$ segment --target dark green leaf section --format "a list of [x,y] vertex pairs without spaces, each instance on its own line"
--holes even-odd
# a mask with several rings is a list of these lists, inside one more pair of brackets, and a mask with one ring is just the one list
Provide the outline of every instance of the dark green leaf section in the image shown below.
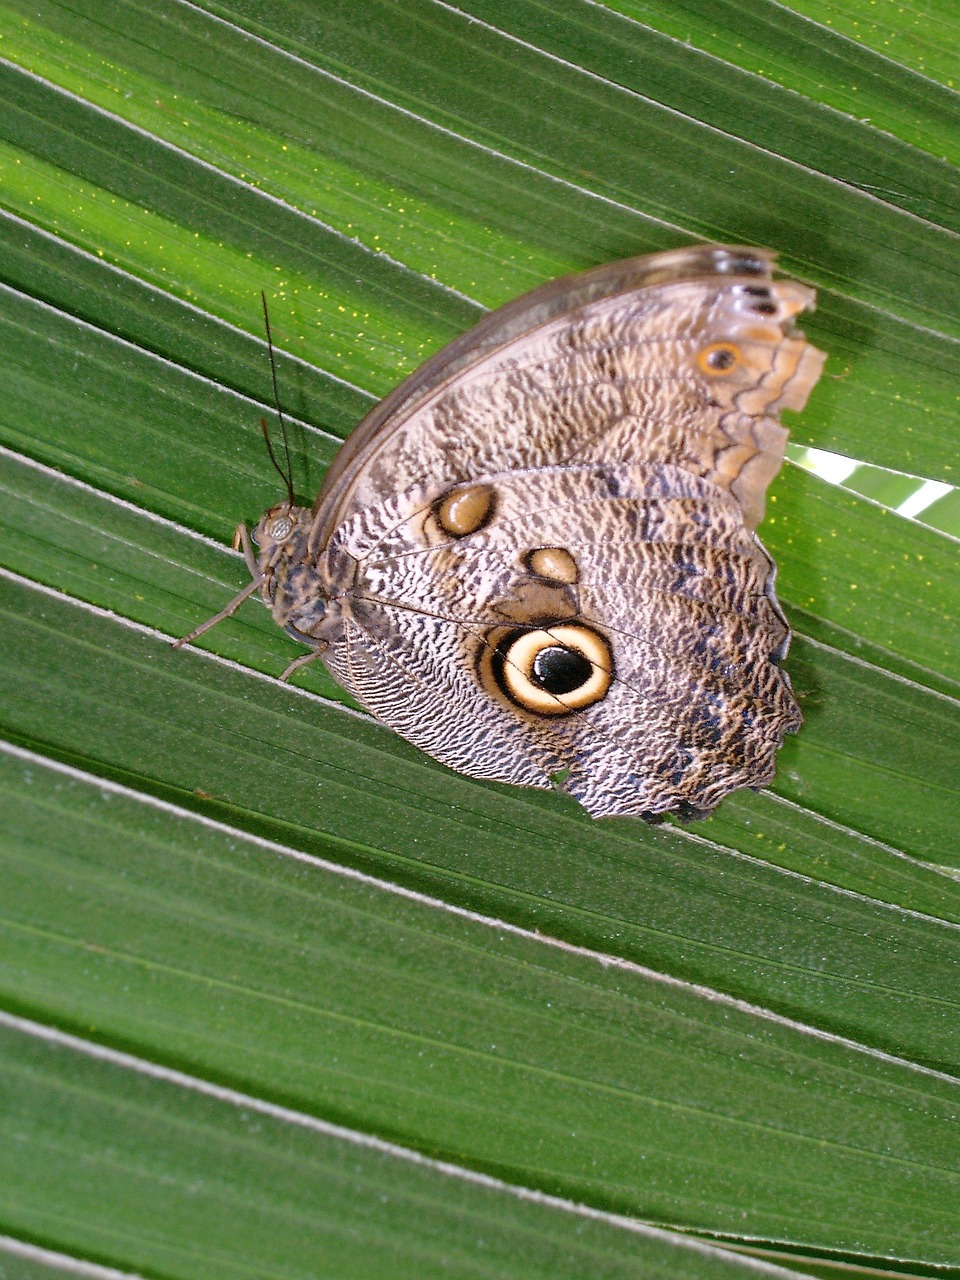
[[[78,1255],[147,1275],[174,1275],[201,1280],[234,1280],[238,1277],[418,1277],[603,1277],[674,1277],[717,1280],[751,1274],[748,1264],[730,1255],[622,1229],[544,1204],[519,1200],[503,1190],[460,1181],[437,1170],[143,1075],[124,1065],[97,1060],[68,1045],[50,1045],[17,1029],[0,1028],[0,1171],[0,1221],[39,1242],[55,1237]],[[0,1255],[2,1275],[26,1279],[57,1274]],[[25,1162],[16,1157],[26,1149],[42,1158]]]
[[935,862],[954,863],[957,847],[951,834],[960,818],[960,739],[957,732],[960,707],[955,699],[940,695],[925,695],[913,682],[883,675],[867,663],[841,656],[817,642],[797,638],[791,651],[790,670],[805,717],[805,731],[785,743],[778,758],[777,794],[811,805],[818,813],[844,823],[856,808],[858,829],[897,848]]
[[[162,1045],[168,1064],[358,1128],[408,1141],[531,1186],[689,1227],[871,1253],[885,1247],[950,1263],[960,1260],[949,1235],[960,1181],[960,1145],[949,1135],[959,1085],[756,1016],[684,988],[544,945],[344,877],[42,768],[8,759],[2,773],[8,823],[2,839],[3,985],[23,1010],[121,1046]],[[123,1179],[139,1164],[137,1201],[148,1201],[152,1162],[134,1158],[140,1125],[167,1126],[157,1160],[191,1159],[181,1175],[165,1174],[174,1204],[195,1185],[214,1189],[228,1223],[281,1204],[310,1227],[303,1195],[318,1209],[354,1173],[396,1164],[239,1111],[235,1147],[222,1133],[227,1108],[4,1034],[7,1106],[36,1143],[83,1141],[96,1149],[81,1160],[81,1147],[17,1181],[5,1175],[0,1203],[19,1229],[38,1232],[69,1184],[87,1201],[100,1177]],[[391,1219],[404,1223],[414,1194],[431,1222],[430,1175],[407,1169],[389,1197]],[[101,1231],[124,1221],[130,1200],[113,1184],[103,1199],[116,1206]],[[351,1186],[365,1218],[382,1186]],[[288,1143],[289,1164],[262,1165],[281,1138]],[[186,1239],[190,1227],[161,1215],[167,1239]],[[497,1200],[452,1184],[452,1200]],[[463,1250],[478,1263],[485,1255],[470,1238]]]
[[[0,312],[0,343],[5,351],[3,442],[46,463],[64,468],[81,479],[229,543],[238,518],[258,515],[276,500],[280,482],[270,468],[259,427],[259,417],[272,412],[269,404],[251,401],[168,362],[19,295],[5,291]],[[296,442],[305,482],[317,485],[317,469],[307,470],[304,440],[309,438],[311,467],[328,465],[339,441],[311,432]],[[137,415],[137,432],[129,430],[133,413]]]
[[[16,740],[220,816],[233,824],[328,855],[333,841],[337,860],[495,916],[704,983],[870,1045],[952,1070],[960,1060],[956,995],[960,988],[960,936],[955,927],[904,913],[869,897],[875,875],[880,898],[915,897],[955,920],[958,886],[935,873],[868,845],[846,873],[860,888],[849,895],[671,829],[650,829],[633,822],[592,823],[573,803],[454,777],[379,727],[270,683],[258,681],[6,581],[3,585],[3,617],[16,702],[3,708],[3,727]],[[940,816],[929,820],[931,781],[896,718],[869,721],[883,748],[831,747],[826,715],[805,730],[806,747],[791,754],[781,771],[786,789],[802,790],[840,770],[858,789],[892,787],[892,761],[901,760],[900,794],[880,815],[921,844],[936,843],[940,862],[952,856],[939,839]],[[949,773],[942,731],[931,737],[930,764],[955,785],[960,768]],[[875,700],[896,699],[898,683],[882,680],[870,687]],[[747,823],[741,840],[763,857]]]
[[[743,855],[853,893],[960,925],[960,897],[953,879],[930,874],[928,867],[849,825],[855,817],[845,812],[846,821],[833,821],[768,789],[756,797],[748,792],[735,793],[704,825],[689,830],[688,837],[704,836],[722,847],[738,849]],[[951,850],[938,860],[945,864],[957,862]]]

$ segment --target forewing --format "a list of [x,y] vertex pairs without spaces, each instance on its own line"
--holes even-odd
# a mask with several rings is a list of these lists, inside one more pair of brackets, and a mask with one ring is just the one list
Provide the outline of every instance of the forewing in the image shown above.
[[488,473],[597,462],[676,465],[734,494],[751,528],[762,518],[765,489],[781,464],[787,432],[777,422],[781,408],[801,409],[825,358],[792,328],[795,315],[813,305],[813,291],[793,282],[772,280],[773,255],[761,251],[710,246],[628,260],[550,284],[502,308],[434,357],[376,408],[355,431],[337,459],[315,504],[317,548],[353,513],[425,484],[453,485]]

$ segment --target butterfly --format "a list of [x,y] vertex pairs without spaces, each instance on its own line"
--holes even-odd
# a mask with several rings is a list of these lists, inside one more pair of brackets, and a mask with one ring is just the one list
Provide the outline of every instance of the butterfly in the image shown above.
[[191,641],[258,591],[280,626],[308,648],[281,677],[316,659],[379,720],[444,764],[471,777],[568,792],[593,816],[632,815],[651,821],[704,817],[732,790],[769,783],[784,734],[798,730],[802,718],[782,664],[791,635],[774,593],[775,566],[754,532],[763,515],[767,487],[781,466],[787,435],[779,411],[802,409],[826,359],[792,324],[815,301],[812,289],[773,276],[775,254],[752,248],[703,246],[630,259],[546,284],[495,311],[427,361],[369,413],[340,450],[312,507],[297,505],[289,479],[287,497],[238,534],[253,580],[225,609],[177,643]]

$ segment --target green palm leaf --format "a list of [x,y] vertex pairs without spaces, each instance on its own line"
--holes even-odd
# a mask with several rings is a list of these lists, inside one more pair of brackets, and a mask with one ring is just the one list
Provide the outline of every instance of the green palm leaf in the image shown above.
[[245,580],[230,532],[277,498],[257,424],[272,402],[257,294],[267,290],[301,493],[315,489],[338,444],[376,397],[489,308],[555,274],[703,238],[777,247],[785,268],[818,285],[820,308],[804,327],[831,360],[793,438],[877,466],[956,485],[957,105],[944,55],[956,27],[881,4],[861,30],[830,4],[727,6],[502,3],[123,0],[5,0],[0,9],[0,250],[2,613],[8,678],[0,772],[0,1271],[48,1276],[86,1261],[133,1275],[733,1276],[758,1267],[742,1250],[820,1275],[830,1263],[952,1275],[960,1266],[958,825],[960,821],[956,540],[872,501],[789,466],[776,483],[762,536],[780,563],[780,592],[797,632],[789,663],[807,723],[783,749],[772,789],[729,799],[711,820],[687,829],[588,819],[571,801],[455,777],[367,719],[315,668],[279,686],[292,646],[253,604],[203,639],[210,652],[172,651],[168,642],[223,605]]

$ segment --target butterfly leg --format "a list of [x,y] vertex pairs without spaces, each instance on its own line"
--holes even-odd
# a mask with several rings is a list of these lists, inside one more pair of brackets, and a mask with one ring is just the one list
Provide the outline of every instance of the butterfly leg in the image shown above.
[[242,548],[244,556],[253,580],[235,596],[223,609],[187,634],[174,641],[172,647],[177,648],[192,642],[201,635],[234,613],[244,601],[260,587],[262,578],[245,524],[240,523],[235,532],[233,542],[234,551]]
[[256,556],[253,549],[246,525],[242,521],[236,528],[232,542],[233,550],[243,550],[244,557],[253,579],[259,579],[260,573]]
[[322,656],[330,646],[327,642],[320,642],[318,647],[305,654],[302,655],[292,661],[285,669],[278,679],[282,682],[286,682],[296,670],[305,665]]
[[186,644],[191,643],[201,635],[234,613],[244,601],[256,591],[261,583],[258,576],[231,600],[226,607],[187,634],[172,642],[172,647],[179,648]]

